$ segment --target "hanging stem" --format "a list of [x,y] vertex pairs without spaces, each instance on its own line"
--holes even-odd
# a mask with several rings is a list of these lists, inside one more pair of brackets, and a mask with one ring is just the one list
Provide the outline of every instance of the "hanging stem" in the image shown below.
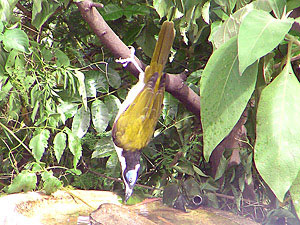
[[12,131],[3,124],[0,122],[0,126],[4,129],[16,139],[32,156],[32,153],[30,149],[25,145],[23,141],[18,138]]
[[292,46],[293,41],[291,40],[289,40],[288,45],[288,50],[286,60],[286,64],[290,63],[291,62],[291,58]]

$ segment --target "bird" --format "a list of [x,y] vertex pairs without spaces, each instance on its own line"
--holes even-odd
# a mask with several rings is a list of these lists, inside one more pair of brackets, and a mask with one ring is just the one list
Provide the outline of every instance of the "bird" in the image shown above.
[[174,24],[172,21],[164,21],[162,25],[150,64],[146,67],[144,72],[134,59],[134,49],[130,48],[132,53],[130,58],[117,60],[117,62],[122,63],[124,67],[131,61],[139,71],[139,80],[130,90],[126,98],[120,107],[112,127],[112,138],[120,163],[122,172],[122,176],[125,187],[125,203],[129,199],[133,192],[134,187],[138,178],[140,166],[141,150],[148,145],[154,133],[156,125],[162,111],[165,86],[165,74],[162,72],[168,60],[171,48],[172,47],[175,35]]

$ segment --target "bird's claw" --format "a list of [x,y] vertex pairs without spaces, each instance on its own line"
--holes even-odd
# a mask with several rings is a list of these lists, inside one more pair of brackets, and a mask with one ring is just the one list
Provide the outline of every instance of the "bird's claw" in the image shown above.
[[133,64],[137,69],[140,73],[143,73],[143,71],[135,59],[135,50],[133,46],[128,46],[128,47],[130,50],[131,51],[130,56],[129,58],[124,58],[126,59],[121,58],[114,60],[118,63],[120,63],[124,66],[122,67],[126,67],[129,63],[133,63]]

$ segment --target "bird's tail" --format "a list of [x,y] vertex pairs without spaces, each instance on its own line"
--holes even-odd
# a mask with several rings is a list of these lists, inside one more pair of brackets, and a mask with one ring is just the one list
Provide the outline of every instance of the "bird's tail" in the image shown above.
[[162,25],[155,48],[150,65],[146,67],[145,72],[145,83],[147,83],[150,78],[153,74],[157,72],[159,76],[156,89],[158,88],[162,74],[164,67],[168,60],[168,58],[173,42],[175,36],[174,25],[172,21],[165,21]]

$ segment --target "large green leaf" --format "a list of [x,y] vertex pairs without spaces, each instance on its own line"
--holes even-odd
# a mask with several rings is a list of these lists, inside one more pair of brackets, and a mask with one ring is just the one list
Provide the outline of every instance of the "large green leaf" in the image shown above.
[[49,130],[45,129],[38,134],[33,137],[30,141],[29,146],[32,150],[33,155],[36,160],[39,161],[42,157],[46,148],[47,148],[48,144],[48,140],[50,136],[50,134]]
[[81,107],[78,111],[76,115],[74,116],[72,124],[72,132],[77,136],[80,138],[82,138],[86,133],[90,125],[90,109],[85,110],[84,107]]
[[294,20],[290,18],[276,19],[266,12],[261,10],[253,10],[247,14],[243,20],[240,26],[238,37],[238,54],[240,75],[244,72],[246,68],[258,59],[263,56],[272,51],[284,38],[290,29],[292,25]]
[[271,9],[268,2],[270,0],[257,0],[247,5],[246,5],[238,10],[236,12],[226,19],[224,23],[213,31],[210,36],[209,40],[212,41],[215,47],[218,48],[227,41],[231,38],[238,34],[239,28],[242,21],[246,15],[254,9],[260,9],[266,11],[270,11]]
[[28,170],[24,170],[16,176],[13,180],[12,184],[8,186],[8,188],[7,192],[10,193],[15,193],[23,191],[25,192],[34,190],[36,188],[37,178],[35,173],[29,172]]
[[4,48],[7,50],[14,49],[23,52],[28,53],[30,52],[29,47],[29,41],[28,37],[24,31],[20,29],[10,29],[12,30],[7,30],[4,32],[3,39]]
[[97,99],[98,100],[93,101],[93,102],[91,106],[92,119],[94,126],[97,131],[97,132],[101,133],[105,131],[107,127],[108,123],[110,119],[110,115],[106,106],[102,101]]
[[281,73],[276,77],[272,83],[263,89],[258,106],[257,117],[255,153],[255,163],[258,171],[262,177],[269,186],[280,201],[283,201],[285,195],[296,178],[300,168],[300,122],[299,118],[300,106],[299,102],[300,96],[300,85],[292,70],[290,63],[288,63]]
[[201,106],[201,119],[203,128],[204,144],[204,156],[206,160],[208,160],[213,150],[230,132],[239,119],[247,104],[254,90],[255,86],[257,70],[257,63],[255,63],[246,70],[241,77],[238,70],[239,65],[237,57],[237,39],[235,36],[224,44],[212,54],[202,74],[202,77],[200,81],[200,94],[201,98],[200,102]]

